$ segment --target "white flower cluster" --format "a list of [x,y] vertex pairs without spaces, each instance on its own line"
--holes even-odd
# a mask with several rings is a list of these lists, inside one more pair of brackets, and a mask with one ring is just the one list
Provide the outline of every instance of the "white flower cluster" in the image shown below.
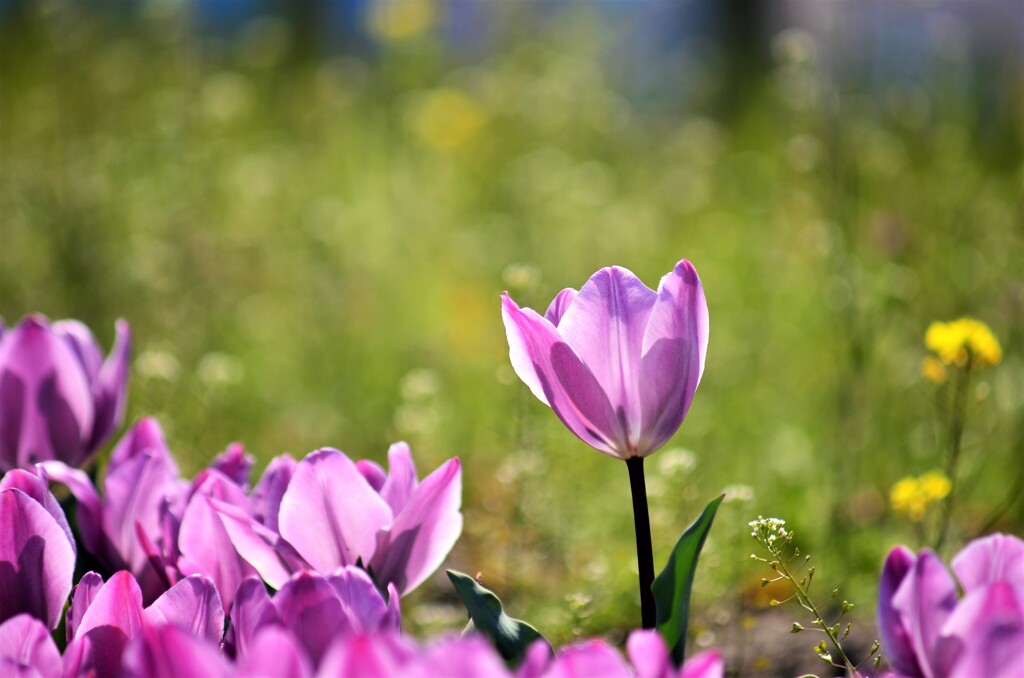
[[784,526],[786,521],[776,518],[765,518],[759,515],[758,519],[749,522],[748,524],[752,529],[751,536],[771,548],[777,540],[783,540],[790,536]]

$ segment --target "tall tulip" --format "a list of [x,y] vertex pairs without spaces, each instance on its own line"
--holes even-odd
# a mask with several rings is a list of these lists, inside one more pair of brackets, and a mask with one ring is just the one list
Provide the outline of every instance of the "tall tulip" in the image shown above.
[[48,460],[60,460],[72,466],[81,466],[122,422],[125,408],[131,331],[124,319],[117,322],[115,344],[106,360],[89,329],[79,321],[65,320],[51,324],[42,315],[31,315],[22,320],[14,329],[0,335],[0,471],[16,468],[28,468],[35,463]]
[[657,291],[651,290],[630,271],[617,265],[597,271],[580,290],[565,289],[556,296],[543,317],[532,309],[519,307],[506,293],[501,301],[512,367],[537,398],[549,406],[572,433],[593,448],[626,462],[630,477],[640,565],[641,605],[645,629],[653,627],[655,611],[650,587],[654,577],[642,460],[663,446],[679,428],[689,408],[703,372],[708,340],[708,310],[700,279],[691,263],[683,259],[662,279]]

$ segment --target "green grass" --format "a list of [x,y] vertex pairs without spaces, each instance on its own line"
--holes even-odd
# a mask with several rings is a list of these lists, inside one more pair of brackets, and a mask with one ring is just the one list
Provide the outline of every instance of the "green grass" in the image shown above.
[[[897,541],[919,546],[912,526],[887,509],[888,489],[897,479],[942,466],[943,446],[933,387],[918,376],[927,323],[970,314],[991,324],[1006,358],[974,382],[954,545],[979,529],[1007,497],[1024,447],[1024,207],[1020,158],[1019,99],[999,112],[1004,127],[992,132],[967,91],[957,95],[939,75],[913,90],[930,105],[914,116],[885,96],[827,76],[814,62],[777,63],[741,108],[721,117],[700,97],[690,113],[635,105],[613,86],[594,55],[602,36],[587,21],[517,41],[472,66],[458,65],[428,38],[401,43],[373,60],[278,58],[275,23],[225,44],[199,39],[171,18],[145,17],[118,31],[91,17],[48,14],[0,41],[0,311],[10,325],[28,311],[83,319],[109,347],[116,316],[131,321],[136,349],[128,416],[158,415],[183,466],[192,473],[234,439],[264,462],[285,450],[299,456],[324,445],[382,462],[390,441],[409,440],[422,473],[455,454],[465,462],[465,534],[449,561],[500,594],[508,610],[554,639],[631,628],[639,619],[626,468],[575,440],[511,373],[498,302],[503,289],[534,309],[604,265],[624,264],[652,286],[682,257],[693,261],[705,285],[712,324],[706,371],[691,412],[669,447],[647,461],[658,567],[682,530],[726,485],[747,485],[753,498],[723,504],[707,547],[694,597],[701,627],[714,632],[735,623],[740,590],[755,590],[760,577],[745,523],[760,514],[786,518],[819,562],[819,577],[869,612],[883,555]],[[404,609],[416,629],[461,626],[444,574],[416,593]],[[1021,533],[1024,509],[1019,501],[999,518],[998,529]]]

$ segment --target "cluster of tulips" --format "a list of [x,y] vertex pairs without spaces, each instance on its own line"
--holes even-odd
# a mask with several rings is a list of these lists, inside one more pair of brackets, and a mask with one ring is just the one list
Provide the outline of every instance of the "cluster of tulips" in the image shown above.
[[[580,290],[561,291],[543,316],[504,297],[503,312],[513,368],[530,388],[585,444],[627,463],[636,524],[643,628],[629,635],[625,656],[600,638],[553,650],[534,628],[505,615],[497,598],[466,576],[448,572],[472,619],[465,631],[421,642],[402,634],[400,599],[439,569],[461,533],[461,465],[455,457],[420,479],[408,446],[398,442],[388,450],[388,469],[326,447],[297,460],[286,454],[273,459],[255,484],[249,484],[253,458],[234,443],[191,480],[181,476],[156,419],[142,418],[112,448],[99,484],[86,470],[92,457],[123,423],[130,353],[129,326],[119,321],[115,345],[106,360],[91,333],[82,323],[31,316],[0,336],[0,607],[0,676],[450,676],[720,678],[725,672],[721,653],[710,649],[684,660],[689,593],[697,558],[720,498],[685,531],[665,570],[654,580],[642,460],[665,444],[683,422],[703,372],[708,336],[708,312],[700,281],[690,262],[682,261],[652,291],[624,268],[601,269]],[[1024,544],[1017,538],[998,536],[970,545],[953,563],[955,581],[933,554],[895,550],[884,568],[879,618],[893,670],[900,676],[1024,675]]]

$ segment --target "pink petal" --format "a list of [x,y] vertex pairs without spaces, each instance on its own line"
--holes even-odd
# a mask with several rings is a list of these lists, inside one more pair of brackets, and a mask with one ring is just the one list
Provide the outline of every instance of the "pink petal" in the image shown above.
[[630,634],[626,645],[628,657],[636,672],[637,678],[667,678],[671,663],[668,648],[664,640],[656,630],[638,630]]
[[940,668],[951,678],[974,678],[982,675],[988,678],[1018,678],[1024,675],[1024,602],[1020,593],[1008,582],[998,581],[985,588],[969,591],[942,628],[942,643],[951,644],[944,657],[950,663]]
[[142,596],[140,588],[129,572],[121,571],[112,576],[99,590],[87,609],[75,634],[75,638],[69,644],[64,655],[64,675],[85,675],[91,673],[98,676],[117,675],[120,671],[124,648],[142,630]]
[[450,459],[423,480],[396,518],[388,534],[388,540],[383,552],[377,555],[373,562],[374,570],[380,582],[393,582],[403,595],[411,591],[439,567],[461,534],[463,520],[460,512],[461,500],[461,466],[458,458]]
[[630,674],[629,669],[619,654],[604,641],[595,639],[573,645],[562,651],[556,658],[545,674],[545,678],[586,678],[592,676],[600,676],[604,678],[628,678]]
[[171,624],[189,631],[197,636],[203,637],[215,644],[219,643],[223,634],[225,617],[220,598],[212,581],[208,578],[201,575],[192,575],[176,583],[159,597],[154,603],[144,610],[143,616],[145,623],[150,625]]
[[123,675],[127,678],[179,678],[185,676],[209,678],[226,678],[233,674],[232,668],[217,650],[216,646],[184,629],[173,626],[147,626],[128,646],[124,653]]
[[19,489],[39,503],[54,519],[65,533],[73,551],[77,551],[73,536],[63,509],[49,490],[48,475],[43,464],[39,464],[36,469],[38,474],[19,469],[12,470],[0,478],[0,490],[15,488]]
[[679,428],[689,408],[703,372],[708,342],[708,310],[701,283],[692,265],[684,259],[661,281],[653,308],[643,335],[643,356],[639,371],[639,391],[641,399],[642,427],[638,448],[645,455],[663,446]]
[[123,435],[112,451],[108,466],[108,474],[121,465],[133,458],[147,452],[151,452],[162,458],[165,464],[172,469],[175,475],[181,475],[171,454],[161,427],[158,421],[152,417],[142,417]]
[[995,534],[972,541],[953,558],[951,566],[966,594],[990,584],[1001,581],[1007,582],[1024,596],[1024,541],[1012,535]]
[[219,455],[211,462],[210,467],[219,471],[242,488],[247,489],[250,470],[255,460],[253,456],[247,453],[242,443],[235,442],[230,444],[224,452]]
[[100,370],[93,389],[96,403],[95,424],[88,444],[90,452],[102,444],[110,435],[123,422],[127,397],[128,377],[131,348],[131,335],[128,323],[120,318],[116,323],[116,339],[109,355]]
[[344,676],[348,678],[378,678],[409,675],[408,665],[415,655],[416,651],[408,642],[396,634],[358,635],[336,639],[324,657],[318,675],[325,676]]
[[343,611],[344,616],[353,631],[357,633],[368,633],[378,631],[388,617],[388,607],[374,583],[366,572],[356,567],[342,567],[326,579],[333,586]]
[[69,643],[75,636],[83,618],[104,583],[102,577],[95,572],[90,571],[85,574],[74,588],[70,605],[66,614],[66,639]]
[[325,448],[311,454],[298,464],[282,500],[279,515],[280,535],[291,544],[301,556],[320,572],[331,572],[341,566],[355,564],[359,557],[367,563],[375,551],[377,531],[391,523],[392,513],[386,502],[375,492],[348,457],[336,450]]
[[62,671],[62,662],[60,654],[47,628],[37,619],[28,614],[20,614],[0,624],[0,674],[10,678],[60,678]]
[[721,653],[717,650],[711,649],[700,653],[692,657],[685,662],[678,675],[678,678],[723,678],[724,672],[724,661]]
[[593,374],[607,396],[620,421],[628,448],[637,442],[640,429],[641,406],[639,389],[642,350],[645,332],[652,309],[658,296],[627,269],[615,266],[597,271],[580,290],[558,324],[558,332]]
[[894,596],[913,569],[917,558],[907,547],[899,546],[891,550],[883,566],[878,602],[877,621],[884,651],[894,669],[906,675],[920,675],[921,671],[919,662],[913,647],[909,627],[904,624],[914,623],[914,618],[902,618],[894,606]]
[[267,528],[276,532],[278,528],[278,520],[280,505],[297,463],[290,455],[284,454],[271,460],[253,491],[250,497],[255,515]]
[[[511,674],[491,644],[478,635],[473,634],[463,637],[447,637],[436,641],[422,651],[410,667],[404,667],[402,673],[417,678],[431,678],[444,675],[457,676],[479,676],[489,678],[511,678]],[[602,674],[590,674],[587,678],[598,676]],[[584,674],[580,674],[578,678],[584,678]]]
[[418,484],[416,470],[408,444],[404,442],[399,442],[394,444],[389,448],[388,455],[389,472],[383,485],[380,490],[380,494],[390,506],[394,515],[398,514],[409,500]]
[[578,292],[572,288],[565,288],[556,295],[543,316],[557,328],[562,318],[576,296]]
[[892,605],[902,625],[908,632],[910,645],[919,662],[922,673],[926,678],[935,678],[936,644],[943,625],[957,603],[957,594],[954,582],[942,561],[932,551],[924,550],[919,555],[913,567],[902,582],[892,599]]
[[[267,627],[258,632],[252,643],[252,650],[243,660],[239,660],[238,676],[258,676],[262,678],[304,678],[313,675],[312,667],[294,636],[285,629],[272,627]],[[321,672],[320,676],[344,675]]]
[[293,571],[289,563],[282,558],[281,550],[285,547],[279,536],[261,525],[245,511],[229,504],[210,500],[236,552],[255,569],[265,582],[275,589],[279,589],[290,577]]
[[503,298],[503,316],[513,369],[539,400],[549,405],[571,432],[592,447],[612,456],[620,457],[619,451],[627,446],[622,422],[613,410],[608,398],[592,372],[563,340],[553,325],[528,308],[521,309],[505,294]]
[[101,556],[101,545],[103,540],[101,503],[99,496],[88,475],[83,471],[70,467],[61,461],[46,461],[38,465],[44,468],[50,480],[65,485],[76,499],[76,521],[80,537],[86,550],[95,555]]
[[231,616],[231,624],[226,637],[225,645],[232,650],[237,661],[241,664],[254,648],[255,638],[259,630],[265,627],[279,624],[279,617],[262,581],[255,577],[249,577],[241,583],[236,593]]
[[39,503],[19,489],[13,488],[0,491],[0,622],[23,612],[31,614],[54,628],[59,624],[65,602],[71,590],[75,559],[75,553],[64,531],[51,514]]
[[293,632],[296,638],[302,645],[314,664],[318,664],[334,638],[351,633],[352,627],[350,619],[346,616],[336,591],[327,578],[312,572],[303,572],[296,575],[282,587],[273,600],[282,625]]

